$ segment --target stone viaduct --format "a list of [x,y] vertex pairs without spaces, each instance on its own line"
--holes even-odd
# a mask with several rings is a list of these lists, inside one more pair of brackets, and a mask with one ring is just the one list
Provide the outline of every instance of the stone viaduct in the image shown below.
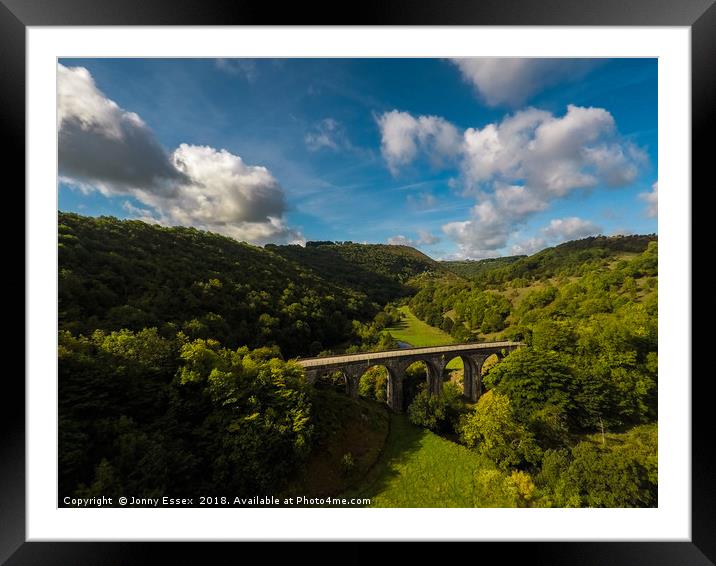
[[440,395],[446,365],[454,358],[458,357],[462,359],[464,368],[464,379],[463,392],[466,397],[475,403],[482,393],[481,371],[484,361],[493,354],[501,358],[509,352],[521,346],[521,342],[501,342],[456,344],[444,346],[405,349],[295,360],[304,368],[308,382],[313,384],[323,375],[337,371],[343,373],[347,394],[353,397],[358,397],[358,384],[361,377],[371,366],[384,366],[388,371],[387,403],[392,410],[403,411],[403,380],[407,367],[416,362],[424,362],[427,368],[427,387],[430,392]]

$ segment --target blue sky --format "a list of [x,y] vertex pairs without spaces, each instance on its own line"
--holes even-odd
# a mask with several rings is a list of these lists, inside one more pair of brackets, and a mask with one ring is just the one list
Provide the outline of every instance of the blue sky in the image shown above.
[[258,244],[332,240],[413,245],[435,258],[479,258],[529,252],[572,239],[593,234],[656,233],[657,167],[657,61],[653,59],[465,59],[63,59],[58,66],[59,208],[64,211],[142,219],[167,225],[192,225]]

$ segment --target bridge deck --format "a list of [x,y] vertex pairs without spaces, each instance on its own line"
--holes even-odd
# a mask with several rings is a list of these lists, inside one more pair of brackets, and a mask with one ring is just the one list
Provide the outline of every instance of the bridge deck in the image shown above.
[[302,367],[318,367],[344,363],[366,361],[372,361],[382,359],[393,359],[418,355],[429,354],[452,353],[456,354],[462,351],[496,350],[501,348],[523,346],[520,342],[503,341],[501,342],[493,342],[458,344],[430,347],[412,348],[355,354],[340,355],[325,357],[300,359],[296,360]]

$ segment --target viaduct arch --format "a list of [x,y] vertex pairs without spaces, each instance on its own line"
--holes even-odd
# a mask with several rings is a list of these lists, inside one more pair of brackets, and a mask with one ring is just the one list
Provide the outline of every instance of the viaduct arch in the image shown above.
[[358,398],[358,385],[361,377],[371,366],[384,366],[388,372],[387,403],[391,409],[399,412],[403,410],[403,381],[406,369],[415,362],[423,361],[427,368],[427,389],[434,394],[440,394],[446,366],[451,359],[458,357],[462,358],[464,369],[463,395],[475,403],[482,393],[481,369],[484,361],[493,354],[501,358],[511,351],[521,346],[520,342],[499,342],[456,344],[444,346],[405,349],[302,359],[296,360],[304,369],[308,382],[313,384],[325,373],[340,371],[345,378],[347,395]]

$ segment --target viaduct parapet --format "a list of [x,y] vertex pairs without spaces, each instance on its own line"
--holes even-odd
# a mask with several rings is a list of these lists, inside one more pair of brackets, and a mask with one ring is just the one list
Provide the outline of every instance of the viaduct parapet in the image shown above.
[[481,376],[483,363],[489,356],[496,355],[500,358],[524,344],[517,342],[504,341],[502,342],[473,343],[421,348],[410,348],[378,352],[373,352],[296,360],[304,369],[308,382],[313,384],[323,375],[334,372],[342,373],[345,381],[347,394],[353,397],[358,397],[358,384],[361,377],[372,366],[384,366],[388,372],[387,403],[393,411],[403,411],[403,383],[406,369],[415,362],[423,362],[427,368],[427,390],[434,394],[440,394],[447,364],[454,358],[458,357],[462,359],[464,368],[463,394],[474,403],[482,393],[482,383]]

